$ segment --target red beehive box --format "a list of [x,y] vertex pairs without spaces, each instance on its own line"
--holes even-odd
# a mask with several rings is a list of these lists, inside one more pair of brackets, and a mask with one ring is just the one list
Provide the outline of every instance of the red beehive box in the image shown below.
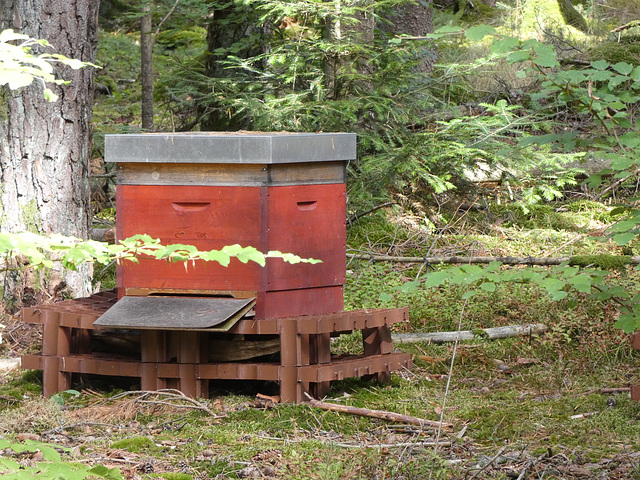
[[288,264],[279,259],[268,259],[264,268],[254,263],[243,264],[234,258],[228,268],[212,262],[196,262],[195,266],[142,259],[139,264],[128,262],[120,266],[117,274],[119,296],[178,295],[256,297],[256,319],[339,312],[343,307],[343,286],[345,279],[346,196],[345,181],[346,162],[355,158],[355,134],[229,133],[107,135],[105,142],[105,160],[117,163],[117,239],[145,233],[165,243],[195,245],[199,250],[210,250],[233,244],[252,246],[264,252],[275,250],[323,260],[321,264]]

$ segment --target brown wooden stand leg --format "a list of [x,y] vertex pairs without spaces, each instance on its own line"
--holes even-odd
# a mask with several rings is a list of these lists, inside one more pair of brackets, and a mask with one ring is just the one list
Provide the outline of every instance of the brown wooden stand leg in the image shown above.
[[[393,347],[390,330],[388,326],[381,326],[383,327],[369,328],[362,329],[364,355],[375,355],[392,353]],[[382,383],[389,383],[391,379],[391,375],[390,372],[380,372],[371,376]]]
[[72,385],[72,373],[63,371],[65,364],[65,358],[71,354],[71,339],[72,333],[70,328],[60,327],[58,329],[58,348],[57,346],[58,370],[57,375],[58,391],[65,391],[70,389]]
[[[330,339],[330,333],[322,333],[324,334],[313,335],[310,343],[311,351],[311,364],[331,364]],[[330,388],[330,382],[318,382],[310,385],[310,393],[314,398],[321,399],[327,394]]]
[[71,385],[71,374],[60,371],[62,366],[60,362],[61,357],[69,355],[70,351],[70,330],[67,328],[61,328],[59,313],[47,310],[42,312],[43,320],[43,345],[42,349],[43,361],[43,396],[48,397],[58,392],[69,389]]
[[298,345],[297,324],[293,321],[283,321],[280,328],[280,346],[281,364],[279,369],[280,391],[280,395],[282,403],[287,403],[294,402],[298,403],[302,401],[302,395],[301,386],[298,382],[298,357],[299,359]]
[[179,390],[186,395],[192,397],[201,397],[206,396],[208,392],[203,392],[203,386],[196,376],[196,365],[201,362],[201,349],[200,334],[197,332],[190,332],[182,331],[177,333],[179,345],[179,357],[178,361],[179,365],[180,385]]
[[160,389],[166,388],[166,380],[158,377],[157,368],[157,363],[166,362],[166,336],[165,332],[154,330],[144,331],[141,337],[141,360],[142,364],[141,373],[141,389],[144,390],[154,391]]

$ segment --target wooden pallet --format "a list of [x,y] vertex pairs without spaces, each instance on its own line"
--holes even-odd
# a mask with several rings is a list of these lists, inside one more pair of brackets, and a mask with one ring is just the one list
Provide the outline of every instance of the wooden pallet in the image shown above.
[[[98,329],[92,323],[118,301],[115,292],[105,292],[83,299],[69,300],[50,305],[41,305],[23,310],[23,322],[43,324],[43,345],[41,354],[22,356],[22,368],[43,370],[43,394],[47,396],[72,388],[72,374],[91,374],[139,378],[143,390],[175,388],[190,396],[208,398],[210,381],[227,379],[240,380],[262,380],[279,382],[282,402],[303,402],[305,392],[317,397],[323,396],[330,387],[330,382],[350,377],[366,377],[389,382],[391,372],[412,366],[409,354],[394,353],[389,326],[395,323],[408,321],[408,308],[342,312],[327,314],[255,320],[243,318],[227,333],[237,335],[278,335],[280,340],[280,362],[210,362],[208,352],[210,335],[217,335],[208,332],[180,330],[143,330],[141,337],[140,353],[134,356],[122,356],[97,353],[92,350],[92,335]],[[330,337],[358,330],[362,331],[364,350],[363,355],[332,355],[330,351]]]

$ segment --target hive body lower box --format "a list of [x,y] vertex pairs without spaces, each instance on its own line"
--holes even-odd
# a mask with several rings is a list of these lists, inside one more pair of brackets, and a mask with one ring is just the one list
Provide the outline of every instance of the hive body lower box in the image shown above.
[[[265,267],[232,259],[227,268],[213,262],[169,263],[143,258],[139,264],[126,262],[117,267],[117,292],[27,309],[23,313],[24,322],[43,324],[43,354],[23,356],[23,368],[43,369],[45,396],[70,388],[73,374],[96,374],[139,378],[143,389],[176,388],[191,396],[207,397],[211,379],[278,381],[283,402],[303,402],[305,392],[323,396],[333,379],[368,376],[387,381],[392,371],[411,366],[409,355],[393,352],[389,325],[408,320],[407,309],[343,312],[343,286],[345,282],[346,200],[346,162],[355,159],[355,135],[349,134],[193,133],[189,134],[107,135],[105,142],[105,160],[117,163],[117,240],[144,233],[168,244],[194,245],[200,250],[217,250],[228,245],[252,246],[263,252],[278,251],[321,260],[322,264],[286,263],[279,259],[268,259]],[[279,358],[250,361],[211,361],[210,346],[230,338],[279,339]],[[138,348],[124,356],[98,351],[96,339],[100,330],[114,336],[123,329],[140,332]],[[354,331],[362,331],[364,354],[355,356],[334,356],[330,350],[330,337]]]
[[269,259],[264,269],[252,262],[244,264],[235,259],[226,268],[212,262],[199,262],[185,270],[183,265],[144,260],[138,265],[130,263],[124,264],[118,273],[119,295],[146,295],[162,293],[182,293],[257,297],[256,319],[341,311],[343,307],[343,285],[345,281],[346,194],[345,181],[345,163],[355,157],[355,137],[349,134],[190,134],[186,135],[113,135],[106,138],[106,159],[117,163],[117,238],[121,239],[143,233],[159,239],[165,244],[188,244],[203,250],[219,249],[232,244],[254,247],[264,252],[274,250],[322,260],[320,264],[288,264],[279,259]]

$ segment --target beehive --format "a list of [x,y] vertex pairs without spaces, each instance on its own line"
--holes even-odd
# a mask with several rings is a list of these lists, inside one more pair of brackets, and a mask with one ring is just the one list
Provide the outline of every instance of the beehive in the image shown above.
[[252,246],[264,252],[274,250],[322,260],[321,264],[289,264],[277,259],[269,259],[265,269],[254,263],[243,264],[234,259],[227,269],[217,264],[201,262],[185,269],[183,265],[144,260],[139,264],[125,263],[118,272],[119,296],[130,295],[184,294],[230,296],[237,298],[257,297],[256,319],[342,311],[345,274],[346,198],[345,177],[346,163],[355,158],[355,134],[190,133],[173,134],[107,135],[105,142],[105,160],[117,163],[117,239],[144,233],[160,239],[163,244],[189,244],[203,250],[219,249],[226,245]]

